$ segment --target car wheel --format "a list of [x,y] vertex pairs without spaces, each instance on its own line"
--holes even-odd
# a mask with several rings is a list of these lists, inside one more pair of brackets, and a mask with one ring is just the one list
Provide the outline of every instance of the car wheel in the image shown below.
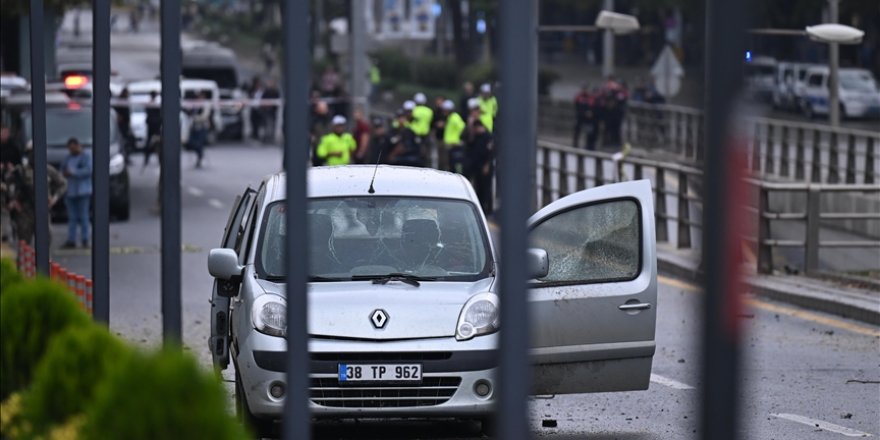
[[806,102],[803,107],[804,116],[808,119],[813,119],[815,115],[812,107],[812,103]]
[[255,434],[257,439],[277,437],[278,433],[275,427],[275,423],[271,420],[261,418],[254,415],[250,412],[244,392],[243,385],[239,374],[236,370],[235,377],[235,403],[236,415],[243,424]]
[[120,221],[127,221],[130,217],[130,199],[126,199],[114,205],[112,209],[112,214],[114,218]]

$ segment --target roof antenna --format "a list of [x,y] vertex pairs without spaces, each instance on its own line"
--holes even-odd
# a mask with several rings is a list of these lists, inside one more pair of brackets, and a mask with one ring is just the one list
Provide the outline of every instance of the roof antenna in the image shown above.
[[379,164],[380,164],[382,153],[380,149],[375,166],[374,171],[368,191],[369,194],[374,194],[375,190],[373,184],[374,183]]

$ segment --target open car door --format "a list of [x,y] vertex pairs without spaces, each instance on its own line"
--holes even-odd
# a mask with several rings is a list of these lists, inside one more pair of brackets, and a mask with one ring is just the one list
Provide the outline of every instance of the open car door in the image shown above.
[[[212,359],[215,369],[224,370],[229,364],[229,340],[230,324],[229,319],[230,297],[235,295],[240,285],[235,282],[215,279],[212,291],[211,306],[211,335],[209,339],[209,348],[212,354]],[[256,193],[253,189],[249,188],[241,195],[236,197],[226,225],[221,243],[221,247],[235,250],[240,253],[240,247],[247,219],[246,215],[250,213]]]
[[642,180],[601,186],[576,193],[549,204],[529,219],[530,246],[546,250],[549,262],[548,276],[532,281],[529,298],[532,321],[532,343],[531,358],[534,365],[534,394],[558,394],[642,390],[648,388],[655,343],[655,328],[657,304],[657,272],[653,201],[650,180]]

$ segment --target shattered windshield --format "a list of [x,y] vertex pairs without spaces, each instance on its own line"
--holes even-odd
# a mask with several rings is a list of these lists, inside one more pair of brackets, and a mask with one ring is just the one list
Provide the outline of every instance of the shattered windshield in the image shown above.
[[[487,241],[481,221],[473,204],[465,201],[429,198],[371,197],[323,198],[311,201],[307,210],[310,266],[309,271],[313,281],[349,280],[353,277],[380,276],[396,273],[443,280],[475,280],[487,276],[491,269]],[[264,218],[257,258],[257,268],[262,278],[282,278],[284,273],[283,249],[286,234],[284,201],[271,204]]]

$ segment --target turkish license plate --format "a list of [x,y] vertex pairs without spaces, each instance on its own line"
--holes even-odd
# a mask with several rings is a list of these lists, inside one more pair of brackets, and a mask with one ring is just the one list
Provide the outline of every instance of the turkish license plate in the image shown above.
[[338,364],[338,382],[343,383],[360,382],[419,383],[422,379],[422,364]]

